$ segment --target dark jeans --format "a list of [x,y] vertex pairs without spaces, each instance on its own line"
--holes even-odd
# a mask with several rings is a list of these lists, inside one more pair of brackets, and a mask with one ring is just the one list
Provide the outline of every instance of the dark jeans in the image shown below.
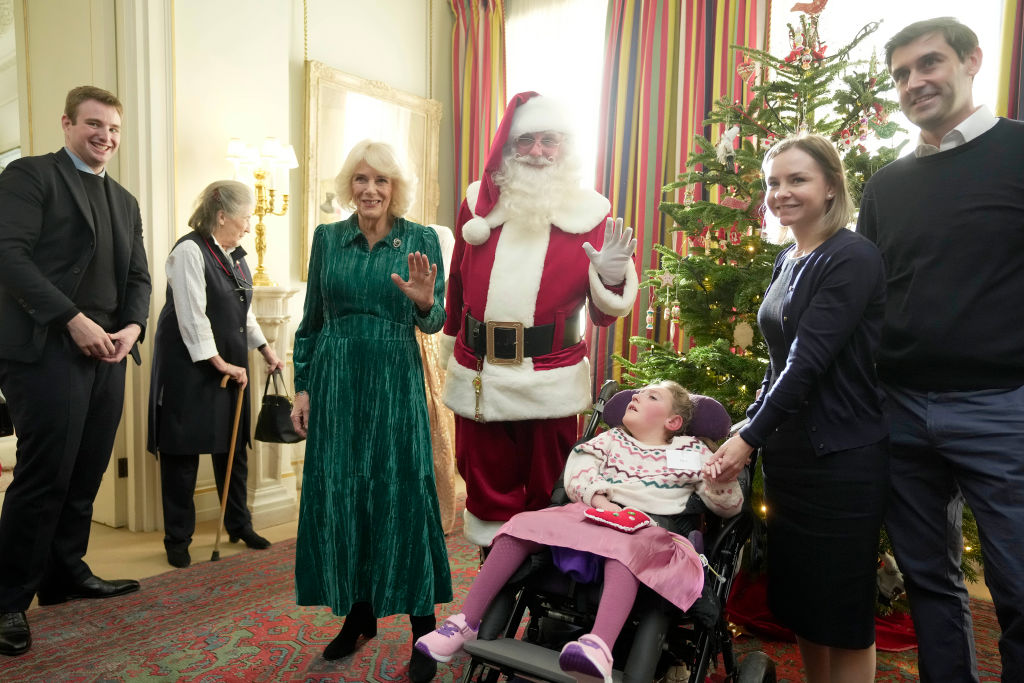
[[905,577],[918,639],[921,681],[978,681],[971,613],[960,565],[962,552],[961,515],[965,498],[975,516],[980,532],[985,579],[991,592],[1002,633],[999,643],[1003,681],[1024,681],[1024,542],[1020,541],[1024,530],[1024,389],[959,392],[922,392],[886,385],[891,407],[891,458],[892,492],[886,523],[894,545],[897,562]]

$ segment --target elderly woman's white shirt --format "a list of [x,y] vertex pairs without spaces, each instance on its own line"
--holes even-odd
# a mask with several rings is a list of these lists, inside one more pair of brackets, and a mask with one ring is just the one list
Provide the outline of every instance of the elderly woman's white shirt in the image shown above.
[[[168,256],[165,267],[166,276],[173,295],[178,326],[183,341],[193,362],[207,360],[218,354],[210,322],[206,314],[206,285],[204,257],[199,246],[190,239],[178,244]],[[246,315],[246,332],[248,348],[255,349],[267,343],[250,305]],[[212,236],[210,239],[227,261],[232,262],[231,256]]]

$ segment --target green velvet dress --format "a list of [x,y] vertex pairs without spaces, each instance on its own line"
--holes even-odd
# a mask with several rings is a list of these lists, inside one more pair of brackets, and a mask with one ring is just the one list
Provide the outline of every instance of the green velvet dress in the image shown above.
[[[451,578],[435,489],[430,432],[422,367],[414,328],[429,334],[440,330],[445,320],[443,267],[437,235],[428,227],[397,218],[390,233],[370,250],[353,214],[351,219],[317,227],[313,240],[303,318],[296,334],[294,349],[295,389],[308,391],[310,399],[309,433],[306,443],[296,555],[296,592],[298,605],[328,605],[338,616],[347,614],[354,602],[370,601],[378,617],[401,613],[417,615],[433,614],[434,604],[452,601]],[[424,317],[391,280],[392,272],[408,280],[408,253],[423,252],[438,269],[432,310]]]

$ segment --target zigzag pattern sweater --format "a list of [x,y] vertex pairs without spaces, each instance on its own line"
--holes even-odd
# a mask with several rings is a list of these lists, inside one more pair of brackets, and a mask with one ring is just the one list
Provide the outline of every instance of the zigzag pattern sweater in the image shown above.
[[[632,507],[651,514],[674,515],[683,511],[690,496],[696,493],[715,514],[724,518],[732,517],[740,511],[743,500],[738,481],[709,483],[703,480],[700,468],[714,455],[701,441],[691,436],[675,436],[670,444],[643,444],[620,428],[613,428],[574,448],[567,461],[564,478],[566,492],[572,501],[590,505],[594,494],[604,494],[612,501],[624,507]],[[682,460],[692,463],[696,468],[677,469],[669,466],[669,450],[682,450]]]

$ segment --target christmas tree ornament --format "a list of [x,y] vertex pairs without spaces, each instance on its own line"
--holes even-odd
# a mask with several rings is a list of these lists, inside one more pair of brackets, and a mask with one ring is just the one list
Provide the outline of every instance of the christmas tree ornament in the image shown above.
[[726,130],[722,135],[716,148],[716,157],[721,164],[731,167],[734,165],[735,157],[735,139],[739,134],[740,130],[739,126],[733,125]]
[[683,198],[683,204],[688,207],[692,205],[694,201],[694,187],[691,183],[685,187]]
[[649,307],[646,312],[646,328],[649,332],[654,329],[655,312],[653,307]]
[[745,321],[741,321],[734,326],[733,336],[733,340],[736,346],[744,350],[748,348],[752,345],[754,337],[754,332],[752,326]]
[[757,71],[755,63],[749,59],[745,59],[738,64],[736,69],[737,75],[749,85],[752,85],[755,79],[756,79]]
[[824,9],[828,1],[829,0],[814,0],[811,2],[799,2],[793,5],[790,11],[793,12],[801,12],[810,15],[816,15],[821,13]]

